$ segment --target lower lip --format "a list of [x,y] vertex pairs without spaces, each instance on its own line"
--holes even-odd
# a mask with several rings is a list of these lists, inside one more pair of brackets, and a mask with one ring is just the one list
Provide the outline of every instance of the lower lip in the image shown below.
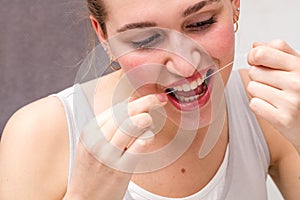
[[212,86],[212,78],[211,78],[208,85],[207,86],[206,92],[200,97],[196,100],[191,102],[179,102],[178,99],[171,95],[167,95],[169,100],[174,106],[176,108],[179,110],[184,111],[195,111],[195,109],[199,109],[207,104],[207,103],[210,98],[210,93]]

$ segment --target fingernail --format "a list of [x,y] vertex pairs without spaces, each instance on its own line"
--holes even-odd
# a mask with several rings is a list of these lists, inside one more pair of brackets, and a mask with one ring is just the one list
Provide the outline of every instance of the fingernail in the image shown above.
[[156,94],[156,96],[159,100],[159,101],[163,103],[166,102],[167,102],[167,98],[166,94],[162,93],[158,94]]
[[137,98],[131,97],[130,96],[128,101],[131,102],[135,100]]
[[265,45],[265,43],[263,42],[254,42],[252,46],[253,46],[254,49],[255,47]]

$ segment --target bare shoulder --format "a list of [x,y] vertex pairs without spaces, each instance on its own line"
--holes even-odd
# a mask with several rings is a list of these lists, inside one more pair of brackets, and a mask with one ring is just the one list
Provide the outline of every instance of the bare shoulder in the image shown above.
[[64,109],[59,99],[55,97],[48,97],[32,103],[18,110],[9,120],[4,130],[0,145],[0,175],[1,179],[0,186],[0,199],[19,199],[25,196],[29,199],[60,199],[64,194],[67,185],[69,152],[68,131]]

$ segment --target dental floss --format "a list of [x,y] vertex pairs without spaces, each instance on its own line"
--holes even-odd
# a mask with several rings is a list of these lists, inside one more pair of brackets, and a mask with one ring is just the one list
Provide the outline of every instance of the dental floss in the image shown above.
[[[235,62],[233,61],[229,63],[218,70],[206,77],[205,77],[204,81],[217,73],[230,66]],[[174,89],[166,93],[167,94],[173,93],[173,92],[177,91],[177,90],[173,88]]]

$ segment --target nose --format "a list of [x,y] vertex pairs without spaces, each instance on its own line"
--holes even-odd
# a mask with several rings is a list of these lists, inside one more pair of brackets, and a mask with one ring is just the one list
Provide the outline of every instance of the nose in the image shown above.
[[188,77],[193,75],[197,69],[197,68],[200,64],[201,58],[201,52],[198,48],[194,41],[179,33],[175,32],[171,32],[170,34],[169,32],[168,51],[169,51],[165,64],[169,72],[183,77]]
[[169,53],[169,55],[166,60],[165,65],[168,71],[173,74],[183,77],[189,77],[193,75],[197,69],[200,63],[201,57],[200,53],[197,51],[192,51],[194,52],[186,53],[186,52],[182,55],[175,54]]

